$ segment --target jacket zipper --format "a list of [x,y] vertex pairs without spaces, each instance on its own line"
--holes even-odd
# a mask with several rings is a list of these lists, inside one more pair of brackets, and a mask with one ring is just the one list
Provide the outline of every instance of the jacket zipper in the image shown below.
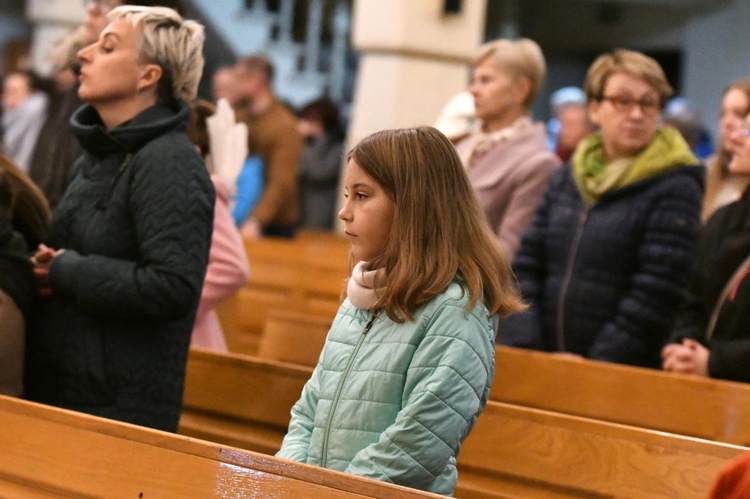
[[583,229],[588,215],[588,210],[584,210],[579,219],[575,234],[566,266],[566,270],[564,276],[559,292],[557,304],[557,316],[556,327],[557,331],[558,347],[560,351],[566,351],[564,335],[564,309],[566,296],[572,277],[573,267],[582,236]]
[[327,458],[330,434],[333,422],[334,414],[338,404],[344,384],[352,368],[355,359],[364,341],[367,334],[371,328],[377,316],[373,315],[366,324],[362,333],[349,359],[346,367],[339,381],[329,413],[328,421],[326,425],[325,435],[323,443],[321,462],[321,467],[327,467]]

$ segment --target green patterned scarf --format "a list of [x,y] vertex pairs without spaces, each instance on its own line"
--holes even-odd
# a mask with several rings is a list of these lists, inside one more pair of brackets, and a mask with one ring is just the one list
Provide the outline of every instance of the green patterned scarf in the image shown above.
[[596,202],[604,193],[621,188],[641,180],[684,165],[694,165],[699,163],[680,133],[672,127],[660,127],[649,145],[634,157],[619,158],[609,162],[605,157],[601,132],[597,132],[583,139],[575,151],[572,167],[572,172],[576,183],[586,204],[590,206]]

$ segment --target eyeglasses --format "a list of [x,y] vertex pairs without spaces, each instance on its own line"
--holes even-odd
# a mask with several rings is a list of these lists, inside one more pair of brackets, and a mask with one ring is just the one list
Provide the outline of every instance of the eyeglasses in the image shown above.
[[629,96],[623,95],[618,96],[601,96],[599,100],[611,102],[617,111],[629,113],[636,105],[639,106],[644,115],[653,117],[660,113],[661,107],[661,100],[649,97],[645,97],[641,99],[635,99]]

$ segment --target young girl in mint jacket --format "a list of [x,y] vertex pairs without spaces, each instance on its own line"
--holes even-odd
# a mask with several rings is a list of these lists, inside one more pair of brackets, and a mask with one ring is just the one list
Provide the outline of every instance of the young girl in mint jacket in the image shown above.
[[352,245],[353,272],[346,287],[346,297],[335,318],[314,372],[293,409],[289,430],[277,456],[436,493],[452,494],[457,480],[456,459],[462,441],[467,437],[486,403],[494,373],[494,341],[500,317],[524,308],[512,283],[509,265],[484,217],[458,157],[448,139],[432,127],[381,131],[368,137],[350,151],[345,180],[346,201],[339,214]]

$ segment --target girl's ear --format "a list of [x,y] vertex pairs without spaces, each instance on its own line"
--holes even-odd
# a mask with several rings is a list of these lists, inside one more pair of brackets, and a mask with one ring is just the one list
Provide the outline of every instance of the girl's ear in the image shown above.
[[146,64],[143,69],[138,83],[138,88],[139,92],[143,90],[152,86],[155,88],[159,80],[161,79],[163,72],[162,68],[156,64]]

